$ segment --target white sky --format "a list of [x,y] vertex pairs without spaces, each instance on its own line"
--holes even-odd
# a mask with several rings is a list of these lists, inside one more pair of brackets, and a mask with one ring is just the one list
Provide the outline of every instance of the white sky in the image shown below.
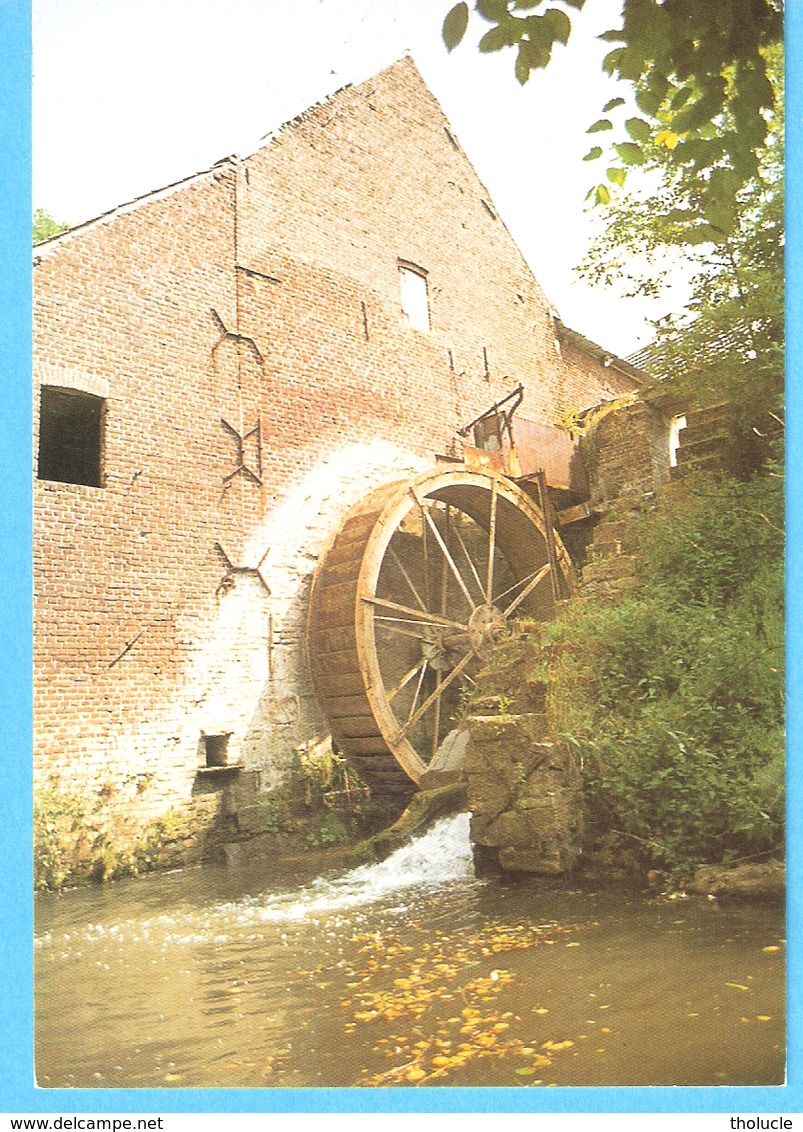
[[[205,168],[228,154],[250,151],[264,134],[345,84],[366,79],[409,50],[546,293],[568,325],[624,357],[653,336],[644,319],[664,315],[667,307],[621,299],[599,288],[591,289],[573,273],[591,239],[591,221],[584,211],[584,196],[604,168],[581,160],[595,140],[584,133],[613,94],[626,94],[603,75],[599,62],[609,47],[595,37],[618,23],[619,0],[591,0],[582,14],[571,11],[573,30],[568,48],[556,47],[548,72],[534,75],[523,89],[513,78],[513,52],[481,56],[473,44],[486,25],[475,16],[476,34],[449,56],[440,39],[441,24],[452,0],[33,0],[33,203],[61,221],[76,223]],[[679,309],[685,296],[681,287],[673,305]]]

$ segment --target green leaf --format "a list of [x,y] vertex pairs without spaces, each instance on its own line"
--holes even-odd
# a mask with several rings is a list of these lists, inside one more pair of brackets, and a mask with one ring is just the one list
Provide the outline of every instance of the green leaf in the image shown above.
[[622,29],[613,29],[600,34],[597,38],[602,41],[607,42],[618,42],[622,43],[626,42],[626,37]]
[[715,97],[711,98],[704,96],[687,105],[676,115],[671,119],[670,126],[674,132],[681,134],[698,129],[708,124],[722,109],[721,101]]
[[645,71],[645,59],[638,50],[628,46],[620,51],[616,64],[616,70],[621,78],[634,82],[642,78]]
[[634,141],[642,143],[649,142],[652,135],[652,131],[650,125],[644,119],[638,118],[631,118],[626,121],[625,126],[627,132]]
[[602,61],[602,68],[607,75],[612,75],[617,68],[619,60],[625,49],[620,47],[614,49],[605,56]]
[[544,0],[514,0],[513,7],[518,10],[529,10],[539,6]]
[[652,117],[657,116],[663,100],[663,97],[660,92],[642,86],[636,93],[635,99],[637,107],[644,113]]
[[606,205],[610,203],[610,193],[608,189],[604,184],[601,184],[596,187],[595,196],[595,203]]
[[721,234],[707,224],[703,224],[688,231],[685,235],[686,242],[693,245],[699,245],[705,243],[717,243],[721,238]]
[[451,52],[462,40],[468,25],[469,11],[467,3],[462,2],[455,5],[449,12],[445,18],[442,29],[442,37],[447,49]]
[[522,43],[519,47],[514,69],[516,79],[522,86],[528,81],[531,68],[528,56],[526,45]]
[[563,0],[564,4],[569,7],[579,10],[583,8],[586,0]]
[[606,174],[607,177],[610,182],[619,186],[623,186],[627,176],[627,171],[620,167],[612,167],[607,169]]
[[487,20],[496,22],[506,18],[509,14],[507,0],[476,0],[475,8],[477,12]]
[[565,13],[555,8],[550,8],[544,14],[543,19],[551,34],[553,42],[557,41],[565,45],[568,41],[571,30],[571,21]]
[[607,119],[600,119],[587,129],[588,134],[609,130],[613,128],[613,125],[611,121]]
[[619,156],[626,165],[642,165],[646,159],[645,155],[640,145],[633,142],[616,143],[614,147]]
[[584,156],[583,160],[588,161],[595,160],[602,156],[603,151],[601,147],[595,146]]
[[676,91],[670,102],[670,110],[674,112],[679,111],[688,101],[692,94],[692,89],[687,86],[683,86]]
[[491,29],[481,38],[478,47],[480,52],[485,53],[490,53],[511,45],[516,42],[515,29],[510,27],[510,20]]
[[617,96],[606,103],[603,108],[603,113],[607,114],[607,113],[621,105],[625,105],[625,99]]

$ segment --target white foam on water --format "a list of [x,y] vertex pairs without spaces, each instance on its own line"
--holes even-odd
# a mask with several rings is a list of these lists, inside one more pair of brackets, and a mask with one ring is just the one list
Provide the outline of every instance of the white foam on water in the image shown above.
[[334,911],[374,904],[394,893],[413,888],[438,887],[455,881],[473,878],[474,873],[472,853],[469,835],[469,815],[459,814],[441,820],[422,836],[396,850],[391,856],[380,862],[360,866],[338,878],[317,880],[310,885],[291,893],[265,894],[239,903],[239,912],[266,922],[292,922],[314,918]]
[[[306,886],[290,891],[264,893],[199,909],[166,913],[106,926],[90,922],[76,930],[75,943],[102,943],[120,948],[157,941],[163,946],[210,944],[221,944],[249,938],[243,931],[258,929],[260,924],[288,924],[336,919],[338,912],[352,912],[389,899],[388,914],[401,914],[405,909],[404,896],[472,879],[474,874],[468,814],[459,814],[440,820],[421,836],[400,848],[383,861],[358,867],[338,877],[318,879]],[[49,933],[39,939],[39,946],[49,952],[52,941]],[[65,934],[59,942],[72,947],[70,936]]]

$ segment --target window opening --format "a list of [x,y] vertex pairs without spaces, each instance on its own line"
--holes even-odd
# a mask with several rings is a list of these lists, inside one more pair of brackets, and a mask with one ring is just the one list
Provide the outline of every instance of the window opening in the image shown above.
[[207,734],[202,736],[205,758],[205,764],[207,768],[219,768],[228,766],[228,749],[231,733],[223,733],[219,734]]
[[399,266],[402,310],[410,326],[420,330],[428,331],[430,327],[426,271],[413,265],[400,262]]
[[680,432],[687,427],[687,420],[685,416],[675,416],[670,423],[669,445],[670,453],[670,467],[677,467],[677,454],[681,443]]
[[37,474],[39,479],[97,487],[102,486],[101,465],[104,398],[85,393],[43,386],[41,392],[40,430]]
[[473,428],[475,447],[490,452],[498,452],[503,450],[503,428],[506,422],[502,413],[486,417],[476,423]]

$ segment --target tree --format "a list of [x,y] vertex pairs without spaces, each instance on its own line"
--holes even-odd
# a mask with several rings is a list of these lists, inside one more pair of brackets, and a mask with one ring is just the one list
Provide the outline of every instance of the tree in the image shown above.
[[37,209],[33,215],[33,243],[35,244],[46,240],[67,230],[70,226],[70,224],[58,222],[44,209]]
[[[604,57],[603,68],[609,75],[632,83],[640,116],[627,117],[607,155],[615,154],[615,163],[608,166],[606,182],[596,186],[590,194],[597,203],[608,204],[612,185],[622,185],[628,167],[644,164],[650,150],[659,152],[666,169],[686,171],[697,178],[701,187],[698,207],[702,215],[714,214],[725,227],[735,221],[728,201],[758,173],[759,154],[764,146],[776,100],[767,70],[766,50],[783,41],[782,0],[623,0],[622,27],[605,32],[601,38],[616,46]],[[555,43],[567,44],[572,29],[569,13],[555,6],[536,12],[547,0],[474,0],[475,13],[492,25],[478,43],[481,53],[516,48],[515,75],[520,84],[526,83],[532,71],[548,66]],[[450,51],[462,41],[470,19],[469,5],[461,1],[450,10],[443,24],[443,38]],[[615,130],[614,116],[627,113],[624,98],[614,98],[602,108],[602,115],[587,131],[596,137]],[[603,147],[595,144],[586,157],[591,161],[604,157]],[[587,0],[561,0],[566,8],[582,10]]]
[[[692,269],[692,297],[682,316],[667,316],[657,324],[658,340],[644,353],[659,377],[689,400],[710,404],[727,400],[735,407],[742,443],[775,432],[782,416],[784,315],[784,148],[781,116],[776,112],[769,121],[766,143],[758,155],[757,172],[729,199],[724,217],[705,206],[704,187],[686,166],[666,166],[657,143],[646,144],[643,171],[605,211],[606,229],[597,237],[579,271],[593,283],[621,285],[624,298],[640,294],[660,295],[665,275],[681,260]],[[783,105],[783,56],[779,48],[767,52],[767,62],[776,108]],[[749,467],[764,446],[750,443],[744,452]]]

